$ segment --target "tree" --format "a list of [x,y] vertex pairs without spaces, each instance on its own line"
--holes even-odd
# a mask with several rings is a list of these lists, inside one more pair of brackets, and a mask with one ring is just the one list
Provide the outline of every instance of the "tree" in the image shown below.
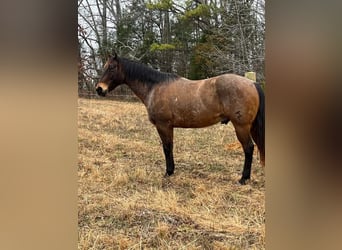
[[128,57],[142,62],[162,71],[171,72],[193,79],[205,78],[224,73],[236,73],[242,75],[247,71],[256,71],[258,81],[264,81],[264,47],[265,33],[264,0],[198,0],[194,1],[150,0],[80,0],[78,5],[79,27],[78,37],[79,41],[80,60],[83,66],[79,76],[81,82],[92,85],[101,73],[104,64],[113,49],[121,56]]

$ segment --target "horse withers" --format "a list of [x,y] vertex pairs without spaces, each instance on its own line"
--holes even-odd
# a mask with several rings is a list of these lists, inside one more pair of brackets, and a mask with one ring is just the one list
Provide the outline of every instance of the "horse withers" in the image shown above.
[[160,72],[137,62],[124,58],[120,58],[116,54],[109,58],[104,67],[104,72],[100,80],[96,85],[96,91],[100,96],[104,96],[121,84],[126,84],[145,105],[148,113],[149,119],[155,126],[161,139],[166,162],[166,176],[174,174],[173,141],[173,128],[200,128],[213,125],[219,122],[226,124],[231,121],[235,129],[237,137],[243,148],[245,159],[240,183],[245,184],[250,177],[254,146],[253,139],[259,149],[261,165],[265,164],[265,101],[264,93],[260,85],[244,77],[233,74],[225,74],[206,79],[193,81],[174,74]]

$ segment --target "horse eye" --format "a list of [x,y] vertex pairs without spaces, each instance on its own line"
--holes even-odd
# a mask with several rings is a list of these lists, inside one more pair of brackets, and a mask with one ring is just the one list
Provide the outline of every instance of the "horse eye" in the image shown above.
[[117,67],[113,66],[115,65],[109,64],[108,69],[111,70],[115,69]]

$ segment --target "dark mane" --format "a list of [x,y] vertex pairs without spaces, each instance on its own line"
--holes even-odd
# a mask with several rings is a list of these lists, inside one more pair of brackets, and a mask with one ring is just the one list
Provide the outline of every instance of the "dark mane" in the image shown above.
[[149,85],[154,85],[160,83],[164,83],[175,80],[180,77],[178,75],[171,73],[167,73],[158,71],[140,63],[124,58],[120,58],[119,61],[122,65],[125,73],[126,78],[131,81],[138,80],[145,83]]

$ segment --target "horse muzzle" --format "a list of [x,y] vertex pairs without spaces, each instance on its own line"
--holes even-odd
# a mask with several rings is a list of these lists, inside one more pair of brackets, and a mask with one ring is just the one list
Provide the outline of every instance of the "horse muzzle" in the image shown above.
[[100,82],[98,85],[97,83],[96,90],[97,94],[104,97],[108,93],[108,89],[103,86],[102,87]]

